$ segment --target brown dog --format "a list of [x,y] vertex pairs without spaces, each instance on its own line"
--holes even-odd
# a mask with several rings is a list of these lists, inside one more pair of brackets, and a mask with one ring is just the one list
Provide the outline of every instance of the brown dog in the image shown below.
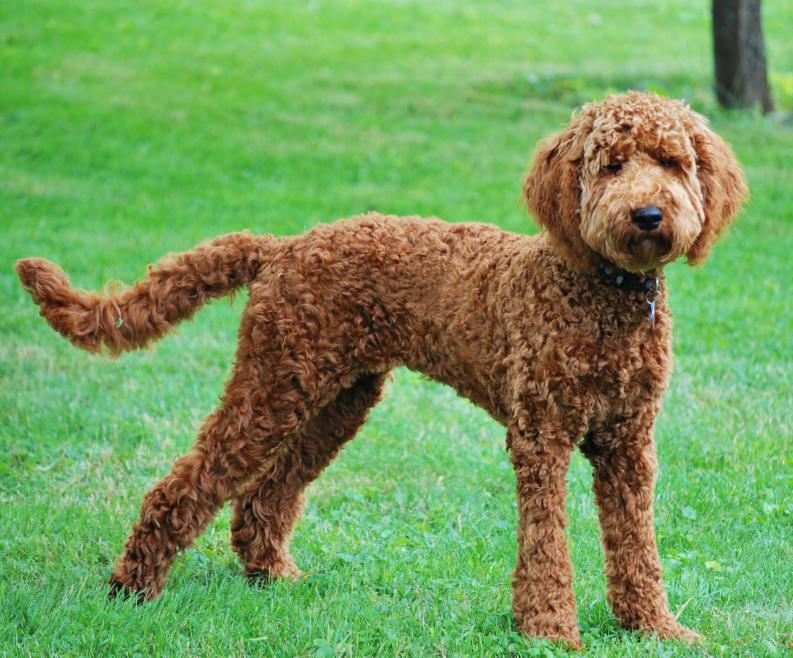
[[594,487],[602,528],[611,606],[623,625],[667,638],[693,639],[697,635],[679,625],[668,608],[654,534],[652,506],[656,461],[652,429],[671,364],[671,324],[661,268],[680,256],[698,264],[747,196],[742,173],[728,146],[682,103],[631,92],[583,108],[566,129],[542,141],[525,182],[525,200],[547,233],[534,237],[509,234],[491,226],[372,214],[315,228],[301,236],[278,239],[233,233],[163,261],[135,286],[108,297],[74,290],[60,269],[42,259],[19,260],[17,273],[50,325],[82,349],[119,354],[158,339],[208,301],[247,284],[251,295],[241,323],[236,362],[219,409],[206,419],[192,451],[176,461],[171,472],[146,495],[138,521],[110,580],[115,589],[153,599],[161,592],[170,565],[179,550],[188,547],[226,501],[233,500],[232,543],[251,576],[280,577],[300,574],[289,555],[288,540],[303,505],[303,491],[357,431],[380,396],[386,372],[403,365],[452,386],[506,426],[517,482],[520,518],[513,609],[520,630],[580,646],[565,529],[565,475],[572,452],[578,445],[594,466]]

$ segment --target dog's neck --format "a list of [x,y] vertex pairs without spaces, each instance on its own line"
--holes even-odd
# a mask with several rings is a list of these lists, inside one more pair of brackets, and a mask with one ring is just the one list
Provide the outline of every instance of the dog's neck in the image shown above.
[[[615,313],[621,317],[630,317],[633,309],[653,327],[657,302],[662,302],[665,295],[664,274],[662,268],[639,273],[627,271],[593,253],[587,266],[567,258],[548,234],[544,233],[537,237],[551,264],[553,275],[570,294],[576,294],[585,289],[602,303],[601,313],[609,323]],[[536,254],[528,254],[530,261],[535,262]],[[627,308],[628,316],[622,316]]]
[[657,293],[660,285],[659,274],[657,271],[653,271],[642,273],[635,273],[624,270],[611,263],[605,262],[599,266],[599,271],[604,280],[614,287],[619,289],[644,292],[648,294],[653,294]]
[[656,300],[660,292],[660,271],[654,271],[639,273],[635,273],[624,270],[611,263],[605,262],[599,266],[600,276],[611,286],[617,289],[642,293],[647,309],[647,317],[651,327],[655,321]]

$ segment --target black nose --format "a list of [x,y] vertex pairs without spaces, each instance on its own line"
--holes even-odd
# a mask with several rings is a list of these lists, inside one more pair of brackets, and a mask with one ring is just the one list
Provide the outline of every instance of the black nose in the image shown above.
[[655,229],[661,224],[663,213],[658,207],[652,205],[632,210],[631,215],[633,222],[642,230],[647,231],[651,231]]

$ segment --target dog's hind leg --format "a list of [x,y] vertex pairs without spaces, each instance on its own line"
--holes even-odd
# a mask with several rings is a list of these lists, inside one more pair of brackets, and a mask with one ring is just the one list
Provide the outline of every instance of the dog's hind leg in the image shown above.
[[220,408],[205,420],[192,451],[175,462],[171,472],[145,496],[139,518],[110,580],[113,590],[134,593],[140,598],[155,598],[161,591],[169,568],[178,551],[190,545],[205,528],[216,512],[262,469],[288,438],[297,435],[328,401],[337,397],[341,387],[333,376],[315,374],[311,382],[311,394],[295,373],[311,371],[310,351],[292,350],[287,357],[273,358],[281,348],[275,339],[267,349],[260,343],[253,350],[253,342],[242,335],[235,370],[223,396]]
[[329,403],[307,423],[303,431],[285,443],[260,475],[246,487],[234,501],[234,511],[231,526],[231,541],[249,577],[267,579],[300,575],[288,551],[289,538],[302,510],[304,502],[304,490],[338,454],[345,443],[353,438],[365,421],[370,410],[380,399],[385,375],[370,374],[362,377],[351,387],[341,391],[336,399]]

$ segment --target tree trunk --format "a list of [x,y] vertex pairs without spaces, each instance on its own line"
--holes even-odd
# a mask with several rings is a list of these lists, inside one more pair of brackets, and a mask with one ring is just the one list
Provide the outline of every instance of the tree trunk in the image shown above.
[[718,101],[725,108],[749,108],[760,105],[765,114],[773,109],[768,82],[764,41],[761,20],[761,0],[713,0],[712,5],[716,91]]

